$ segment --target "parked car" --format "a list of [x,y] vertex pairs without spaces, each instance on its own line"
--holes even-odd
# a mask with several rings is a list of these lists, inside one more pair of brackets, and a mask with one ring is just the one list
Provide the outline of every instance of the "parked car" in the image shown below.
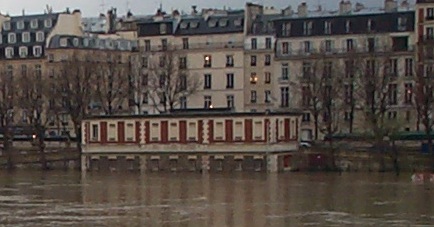
[[308,148],[312,147],[312,143],[309,141],[301,141],[299,145],[300,147],[304,148]]

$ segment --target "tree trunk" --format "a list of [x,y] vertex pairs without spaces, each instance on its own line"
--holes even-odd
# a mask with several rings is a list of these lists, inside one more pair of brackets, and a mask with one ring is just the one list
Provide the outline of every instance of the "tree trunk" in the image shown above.
[[328,140],[329,138],[328,144],[329,142],[329,166],[330,170],[334,171],[338,170],[337,169],[335,161],[335,154],[334,150],[333,143],[334,142],[331,134],[329,132],[328,136],[329,136]]
[[395,141],[392,141],[393,157],[393,163],[396,176],[399,176],[400,174],[399,158],[399,154],[398,150],[397,150],[395,145]]
[[38,144],[40,156],[41,169],[44,170],[49,170],[46,158],[45,149],[44,131],[39,130],[38,135]]
[[319,124],[318,119],[318,117],[319,119],[318,114],[314,114],[314,131],[315,135],[314,137],[316,142],[318,140]]
[[82,148],[81,139],[81,121],[80,123],[74,122],[74,130],[76,137],[76,146],[79,158],[78,157],[78,161],[79,163],[78,168],[81,168],[81,165],[84,163],[81,163]]
[[9,170],[11,170],[15,169],[15,164],[13,160],[13,138],[9,125],[9,123],[6,123],[4,127],[3,147],[3,149],[7,157],[7,164],[6,168]]
[[385,161],[384,157],[386,152],[385,147],[386,147],[384,142],[383,139],[377,141],[377,149],[379,149],[377,153],[379,165],[379,172],[385,172],[386,168],[385,167]]

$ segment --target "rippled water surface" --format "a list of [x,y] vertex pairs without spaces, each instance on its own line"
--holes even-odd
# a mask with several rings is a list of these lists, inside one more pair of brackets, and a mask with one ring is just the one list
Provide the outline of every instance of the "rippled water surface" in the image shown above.
[[228,175],[172,174],[104,173],[89,173],[84,176],[78,172],[53,172],[20,171],[12,173],[0,172],[0,226],[201,226],[372,226],[434,226],[434,184],[417,184],[411,183],[409,174],[398,178],[391,174],[369,174],[353,173],[349,174],[297,173],[289,173],[274,175],[259,173],[240,173]]

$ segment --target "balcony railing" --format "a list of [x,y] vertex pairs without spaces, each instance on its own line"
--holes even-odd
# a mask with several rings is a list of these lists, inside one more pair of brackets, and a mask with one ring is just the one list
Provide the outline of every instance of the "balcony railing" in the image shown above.
[[242,48],[244,47],[244,43],[240,42],[215,42],[211,43],[189,43],[188,46],[182,45],[184,44],[178,45],[169,45],[165,47],[162,45],[153,45],[147,48],[142,47],[141,49],[145,51],[146,52],[157,52],[177,50],[186,50],[207,49],[229,49]]
[[276,48],[276,56],[281,58],[290,57],[299,57],[315,55],[329,55],[338,54],[371,53],[377,53],[396,52],[400,52],[413,51],[415,46],[411,45],[409,46],[400,48],[392,47],[380,47],[370,48],[366,47],[358,48],[338,48],[328,49],[316,48],[312,48],[308,50],[304,49],[290,50],[286,52],[283,51],[282,48]]

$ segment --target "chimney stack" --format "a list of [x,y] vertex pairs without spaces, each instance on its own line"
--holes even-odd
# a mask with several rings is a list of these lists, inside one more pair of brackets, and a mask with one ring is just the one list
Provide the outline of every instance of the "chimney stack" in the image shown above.
[[298,12],[297,10],[298,17],[307,17],[308,13],[308,7],[306,3],[307,2],[302,2],[298,7]]
[[357,2],[355,5],[355,11],[358,12],[364,9],[366,7],[361,3]]
[[394,0],[385,0],[385,4],[384,9],[385,7],[385,12],[396,12],[398,7],[398,3]]
[[283,15],[286,16],[292,16],[293,12],[292,8],[293,7],[290,6],[286,7],[283,11]]
[[342,14],[347,14],[351,13],[352,7],[352,5],[350,1],[346,1],[342,0],[339,4],[339,13]]
[[407,0],[403,0],[405,1],[402,1],[400,7],[401,5],[401,9],[402,8],[408,9],[410,6],[409,2]]
[[198,11],[197,10],[197,6],[196,5],[192,5],[192,10],[191,15],[195,16],[196,14],[197,16]]

